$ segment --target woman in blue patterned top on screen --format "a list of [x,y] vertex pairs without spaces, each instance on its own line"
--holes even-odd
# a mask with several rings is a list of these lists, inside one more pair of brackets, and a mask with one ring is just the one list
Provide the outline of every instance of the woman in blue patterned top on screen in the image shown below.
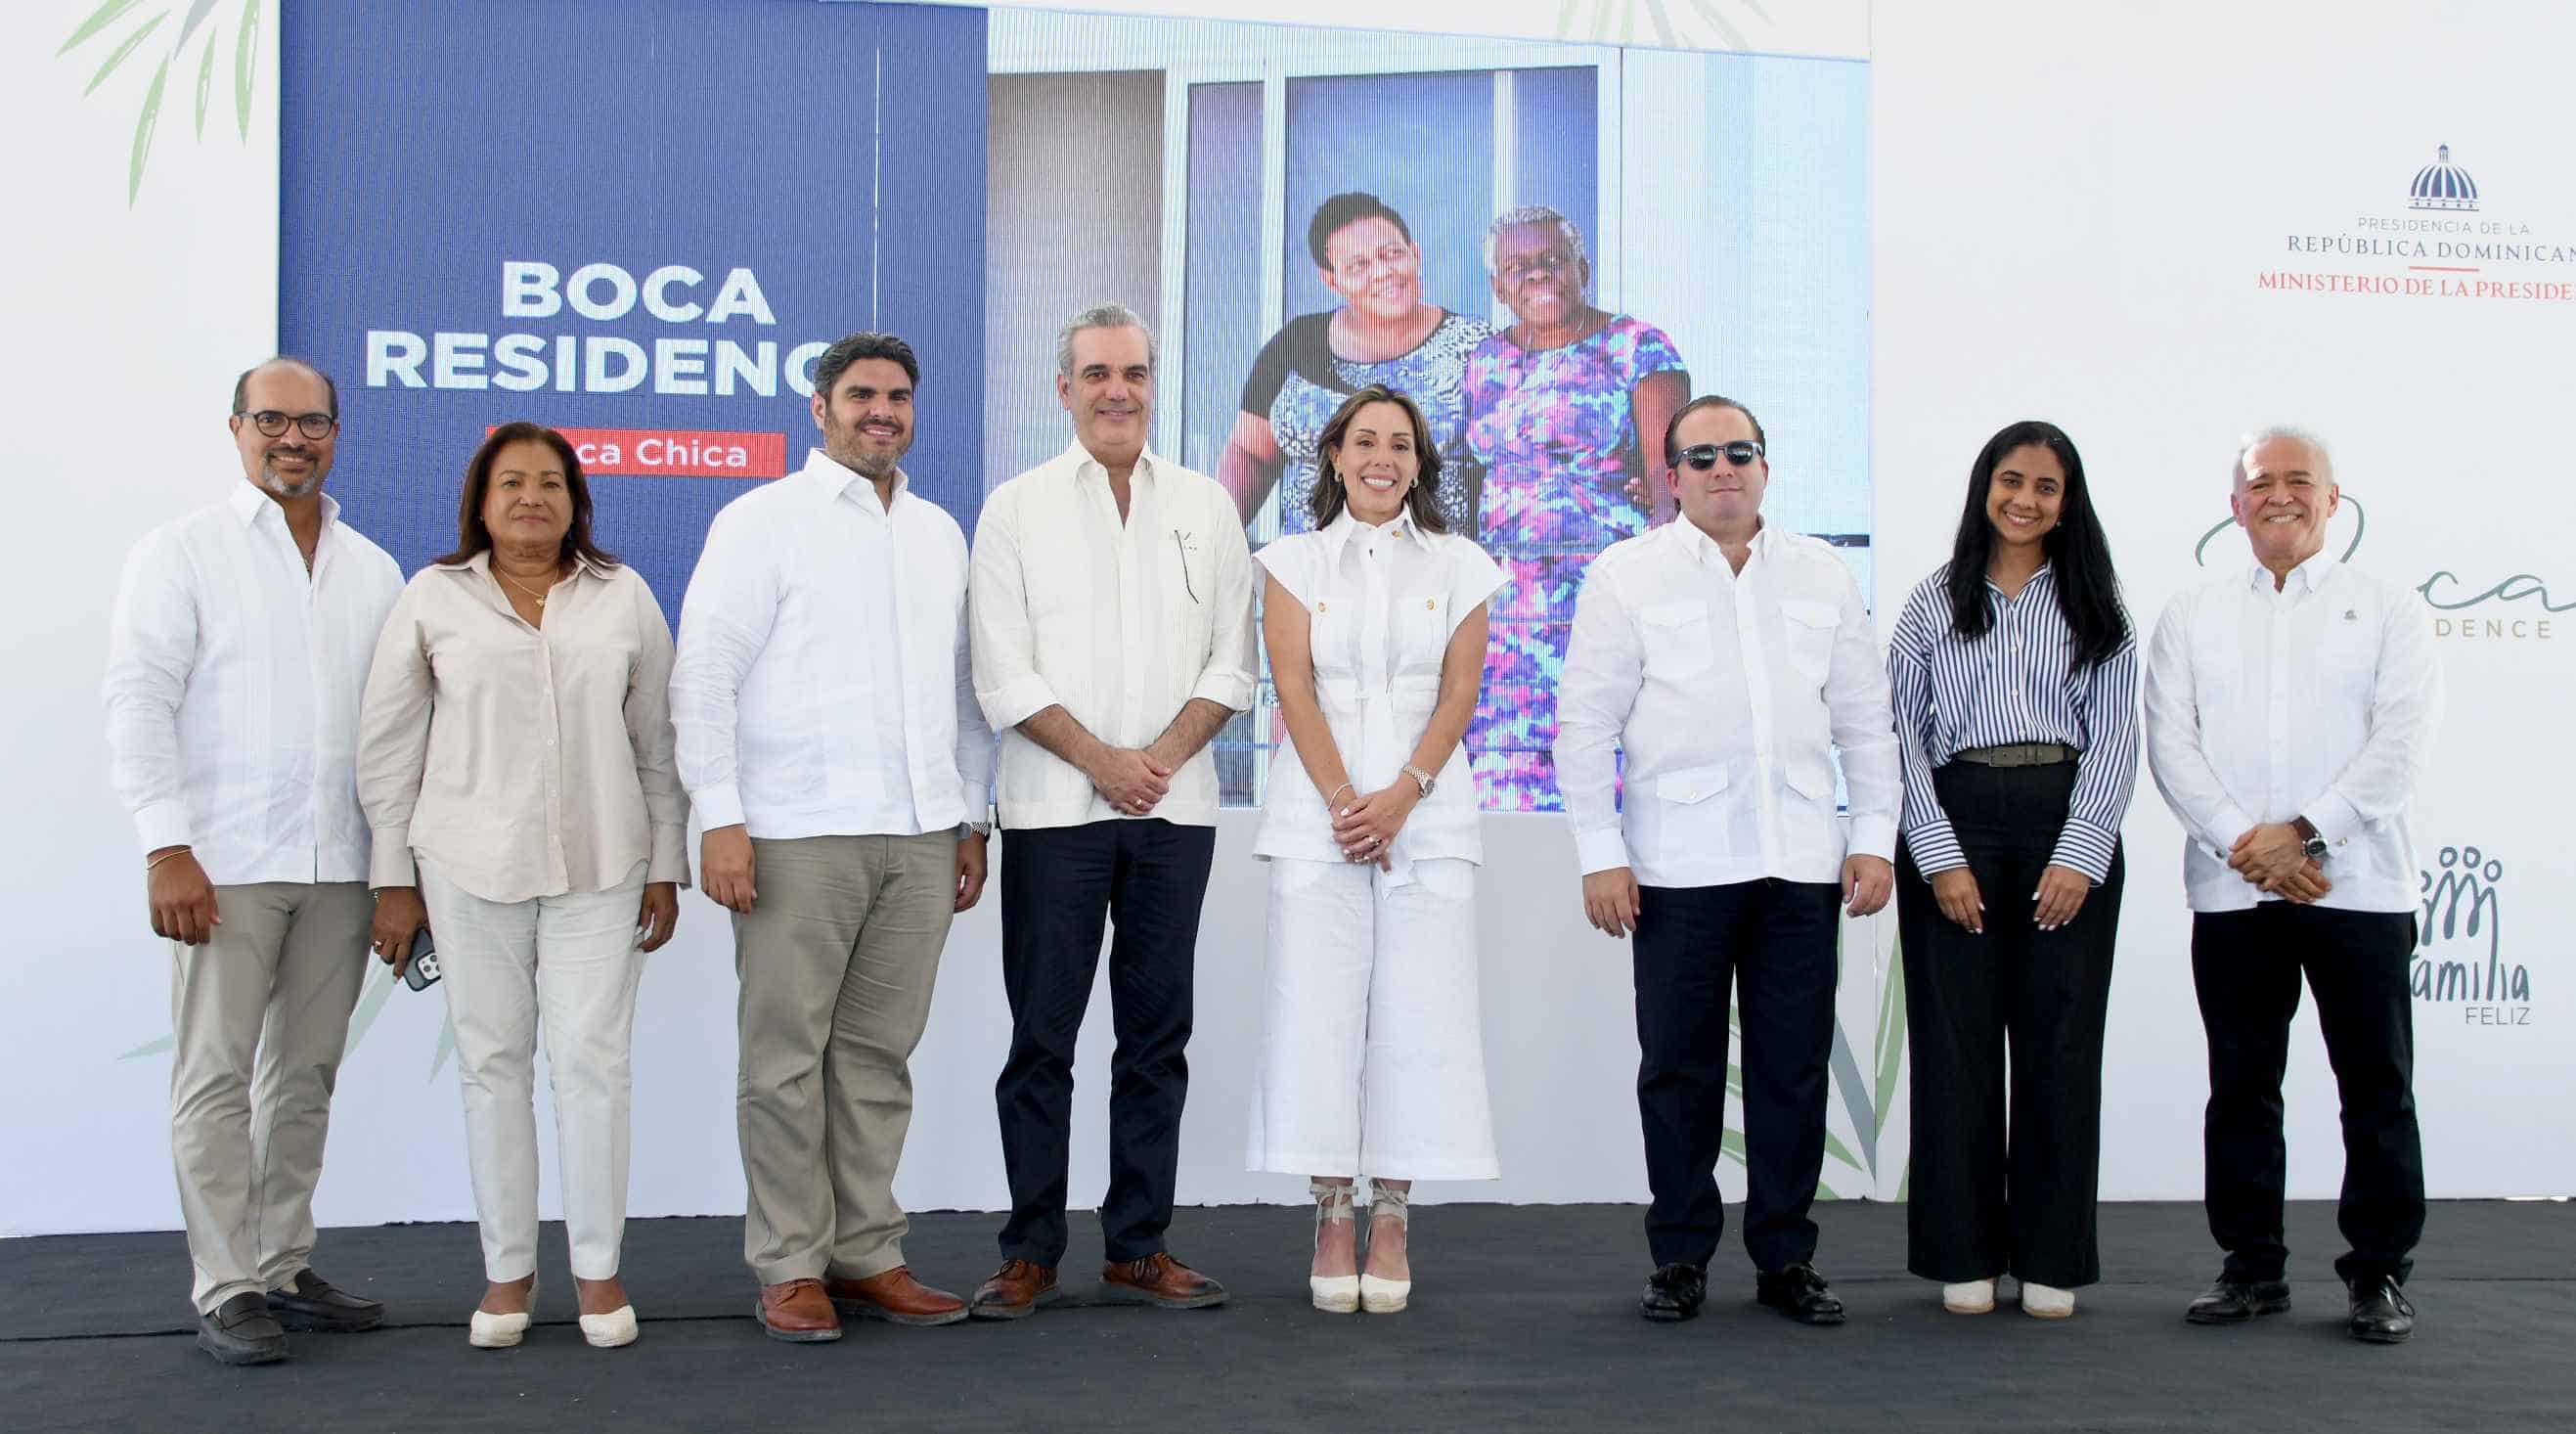
[[1215,476],[1234,496],[1247,526],[1276,486],[1281,534],[1309,531],[1321,434],[1347,397],[1373,384],[1408,394],[1418,403],[1431,427],[1436,450],[1454,475],[1441,492],[1442,513],[1454,532],[1474,533],[1474,485],[1465,471],[1463,378],[1469,353],[1494,332],[1489,324],[1423,301],[1422,252],[1401,215],[1373,194],[1349,191],[1324,200],[1310,221],[1308,243],[1320,280],[1343,300],[1341,308],[1291,319],[1262,349],[1244,386],[1240,410]]
[[2136,646],[2075,445],[2055,425],[2022,420],[1990,438],[1973,465],[1952,561],[1915,588],[1891,634],[1890,684],[1906,774],[1896,888],[1911,1047],[1912,1171],[1908,1214],[1910,1271],[1943,1283],[1943,1305],[1958,1314],[1992,1310],[1998,1276],[2016,1275],[2024,1312],[2051,1319],[2073,1313],[2075,1288],[2099,1280],[2095,1214],[2100,1136],[2100,1066],[2123,868],[2118,834],[2138,770]]

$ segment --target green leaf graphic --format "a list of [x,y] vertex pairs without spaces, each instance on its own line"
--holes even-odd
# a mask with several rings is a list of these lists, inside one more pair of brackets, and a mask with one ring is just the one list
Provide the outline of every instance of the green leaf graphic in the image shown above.
[[1905,1054],[1907,1029],[1905,985],[1901,951],[1892,948],[1888,977],[1881,994],[1880,1028],[1876,1054],[1876,1102],[1882,1126],[1890,1108]]
[[[343,1052],[354,1052],[370,1027],[376,1022],[393,990],[403,983],[390,967],[383,967],[383,978],[365,986],[351,1016]],[[369,962],[371,968],[380,963]]]
[[1862,1161],[1853,1155],[1843,1143],[1828,1130],[1825,1135],[1825,1148],[1828,1153],[1854,1169],[1866,1173],[1869,1167]]
[[127,11],[133,8],[141,0],[106,0],[103,4],[84,21],[56,52],[58,56],[68,52],[101,31]]
[[158,67],[138,118],[129,167],[129,208],[134,203],[155,130],[166,83],[170,62],[166,57]]
[[118,1059],[129,1060],[169,1052],[175,1050],[175,1035],[167,1035],[146,1043],[124,1053]]
[[169,11],[165,10],[156,15],[112,52],[94,75],[84,91],[84,96],[94,92],[142,43],[167,17]]
[[247,140],[257,53],[257,40],[261,15],[260,0],[247,0],[238,35],[235,54],[234,95],[238,127],[241,137]]
[[195,0],[183,21],[182,28],[173,50],[174,55],[187,44],[215,7],[217,0]]
[[195,137],[201,141],[209,103],[216,50],[215,40],[211,36],[202,56],[195,89],[194,120]]

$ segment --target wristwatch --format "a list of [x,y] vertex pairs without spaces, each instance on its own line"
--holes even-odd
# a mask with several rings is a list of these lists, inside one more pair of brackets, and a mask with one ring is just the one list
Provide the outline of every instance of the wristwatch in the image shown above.
[[2328,844],[2313,824],[2302,815],[2294,818],[2291,824],[2302,840],[2304,854],[2308,859],[2322,861],[2328,853]]
[[1401,768],[1402,773],[1416,780],[1422,797],[1427,799],[1431,796],[1437,785],[1436,780],[1432,775],[1418,767],[1408,764]]

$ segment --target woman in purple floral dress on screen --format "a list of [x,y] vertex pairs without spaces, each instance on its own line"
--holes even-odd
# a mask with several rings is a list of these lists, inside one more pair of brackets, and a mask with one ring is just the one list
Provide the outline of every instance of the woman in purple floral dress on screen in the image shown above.
[[1556,697],[1578,588],[1589,561],[1612,542],[1638,534],[1669,510],[1670,483],[1661,445],[1665,426],[1691,393],[1680,355],[1663,331],[1630,316],[1609,314],[1587,301],[1592,275],[1579,229],[1555,209],[1534,205],[1503,213],[1489,229],[1488,277],[1516,321],[1475,348],[1466,367],[1467,448],[1484,469],[1479,530],[1482,544],[1511,580],[1492,603],[1490,657],[1479,706],[1466,737],[1481,805],[1485,810],[1560,810],[1550,753],[1556,730]]

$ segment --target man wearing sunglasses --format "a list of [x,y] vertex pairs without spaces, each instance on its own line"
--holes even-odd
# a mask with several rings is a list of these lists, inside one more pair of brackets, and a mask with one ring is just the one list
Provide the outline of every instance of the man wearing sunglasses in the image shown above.
[[[1712,394],[1683,406],[1664,434],[1683,519],[1610,546],[1592,566],[1580,595],[1560,691],[1555,764],[1581,862],[1586,918],[1612,938],[1632,935],[1641,1060],[1638,1088],[1652,1201],[1645,1224],[1655,1268],[1640,1303],[1647,1320],[1678,1321],[1698,1314],[1724,1216],[1714,1169],[1721,1152],[1727,1091],[1730,983],[1739,1001],[1747,1201],[1744,1237],[1761,1303],[1807,1325],[1842,1324],[1844,1309],[1812,1264],[1819,1231],[1807,1214],[1823,1164],[1839,909],[1867,916],[1889,900],[1900,794],[1899,756],[1883,663],[1854,577],[1828,544],[1766,525],[1759,510],[1769,477],[1763,428],[1744,405]],[[1851,809],[1848,843],[1837,817],[1836,750]]]
[[404,583],[393,559],[338,518],[337,504],[321,491],[337,450],[336,391],[323,373],[282,357],[254,367],[236,381],[229,420],[244,474],[227,498],[147,533],[129,554],[113,612],[104,694],[112,780],[140,832],[152,931],[171,943],[173,993],[172,1138],[181,1208],[192,1258],[199,1345],[224,1364],[268,1363],[286,1356],[285,1330],[353,1331],[378,1325],[382,1306],[331,1287],[308,1266],[316,1235],[312,1213],[337,1069],[368,958],[370,833],[356,798],[355,731],[361,692],[379,632]]

